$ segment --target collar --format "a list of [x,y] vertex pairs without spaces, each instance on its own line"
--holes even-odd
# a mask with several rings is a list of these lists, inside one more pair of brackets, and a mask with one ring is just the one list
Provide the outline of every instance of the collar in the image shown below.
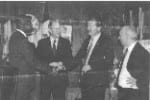
[[50,40],[53,41],[55,40],[58,41],[58,38],[54,38],[51,36],[50,35]]
[[96,40],[101,36],[101,33],[100,33],[98,34],[97,34],[91,37],[91,39]]
[[27,38],[27,36],[25,32],[20,29],[15,29],[18,31],[26,38]]
[[137,42],[136,40],[135,42],[131,43],[128,47],[124,49],[124,52],[127,48],[129,50],[127,51],[132,51]]

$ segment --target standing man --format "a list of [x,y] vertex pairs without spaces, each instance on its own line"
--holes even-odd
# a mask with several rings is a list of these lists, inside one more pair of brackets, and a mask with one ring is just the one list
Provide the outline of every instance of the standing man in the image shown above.
[[148,52],[138,43],[137,39],[138,35],[134,28],[130,26],[125,26],[121,29],[119,38],[123,47],[124,47],[124,56],[121,62],[118,74],[117,85],[118,83],[119,95],[119,100],[149,100],[149,58],[150,56]]
[[52,94],[53,97],[53,100],[65,100],[65,93],[66,87],[68,83],[67,78],[67,73],[66,73],[69,68],[71,64],[72,59],[72,55],[71,46],[69,41],[60,37],[60,25],[59,20],[53,20],[49,23],[50,37],[43,39],[39,41],[38,46],[36,51],[40,61],[43,65],[41,68],[39,68],[44,74],[41,80],[41,85],[40,100],[49,100]]
[[17,87],[17,91],[14,92],[17,92],[15,100],[31,100],[31,93],[34,86],[34,81],[30,75],[34,73],[33,56],[33,50],[30,46],[30,43],[29,43],[27,38],[31,33],[33,29],[31,23],[31,17],[23,15],[19,17],[16,24],[17,28],[15,33],[13,33],[10,39],[9,49],[10,51],[9,55],[10,63],[10,67],[14,67],[18,69],[17,81],[16,85]]
[[88,21],[88,26],[87,28],[89,32],[89,34],[88,32],[89,38],[85,40],[75,59],[82,67],[81,71],[82,71],[81,81],[82,97],[83,100],[104,100],[105,95],[105,91],[109,84],[109,70],[111,69],[113,62],[113,57],[114,53],[113,52],[112,43],[111,39],[101,32],[101,26],[99,20],[95,19],[97,18],[93,18]]

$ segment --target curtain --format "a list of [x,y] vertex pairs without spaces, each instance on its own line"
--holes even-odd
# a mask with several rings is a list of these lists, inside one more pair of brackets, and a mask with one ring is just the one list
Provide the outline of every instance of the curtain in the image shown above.
[[4,25],[4,41],[5,41],[3,45],[3,50],[2,57],[3,61],[4,59],[8,60],[7,57],[8,59],[9,50],[8,45],[9,47],[9,41],[12,34],[11,20],[8,20]]

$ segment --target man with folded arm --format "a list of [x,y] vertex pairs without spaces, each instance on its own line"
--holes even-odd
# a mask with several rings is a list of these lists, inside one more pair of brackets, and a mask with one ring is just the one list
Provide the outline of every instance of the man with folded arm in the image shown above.
[[118,100],[149,100],[149,61],[150,55],[138,42],[138,34],[133,26],[125,26],[121,28],[119,38],[121,43],[124,48],[124,56],[122,60],[121,61],[119,68],[117,80],[117,84],[119,91]]

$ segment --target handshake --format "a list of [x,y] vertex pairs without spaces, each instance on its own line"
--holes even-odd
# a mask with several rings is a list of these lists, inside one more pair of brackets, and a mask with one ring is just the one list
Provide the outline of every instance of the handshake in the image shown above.
[[53,74],[54,73],[58,73],[57,72],[62,70],[66,70],[66,69],[62,62],[52,62],[50,63],[49,64],[49,65],[52,69]]

